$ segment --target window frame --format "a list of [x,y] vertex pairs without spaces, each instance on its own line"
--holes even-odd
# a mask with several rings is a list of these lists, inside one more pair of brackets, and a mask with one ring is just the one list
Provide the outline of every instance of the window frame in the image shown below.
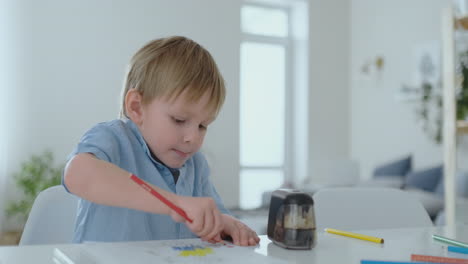
[[[241,35],[240,46],[244,43],[254,43],[278,45],[284,48],[285,54],[285,59],[284,72],[285,76],[284,83],[284,92],[285,96],[284,101],[284,147],[284,157],[282,166],[244,166],[239,161],[239,177],[244,170],[275,170],[282,171],[283,175],[283,184],[292,182],[295,180],[292,176],[294,172],[293,167],[294,154],[293,147],[294,141],[293,137],[294,119],[293,101],[295,90],[293,79],[293,72],[294,66],[293,62],[294,58],[292,26],[292,11],[290,6],[270,4],[271,3],[264,3],[245,1],[242,5],[242,7],[248,6],[271,9],[281,10],[287,14],[287,23],[288,33],[286,37],[268,36],[243,32],[241,27]],[[239,156],[241,152],[241,145],[239,145]],[[239,196],[239,202],[243,198]],[[239,190],[241,195],[242,190]]]

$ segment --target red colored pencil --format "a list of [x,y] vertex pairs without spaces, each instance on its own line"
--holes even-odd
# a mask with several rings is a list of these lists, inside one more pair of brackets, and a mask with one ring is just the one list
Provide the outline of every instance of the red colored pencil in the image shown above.
[[188,217],[184,210],[174,204],[163,196],[149,185],[141,179],[136,176],[137,175],[131,174],[130,178],[144,189],[154,196],[169,207],[170,208],[176,212],[185,219],[189,222],[192,223],[193,221],[189,218]]
[[468,264],[468,259],[464,259],[448,257],[433,256],[427,255],[422,255],[412,254],[411,257],[411,261],[429,262],[438,263],[444,263],[463,264]]

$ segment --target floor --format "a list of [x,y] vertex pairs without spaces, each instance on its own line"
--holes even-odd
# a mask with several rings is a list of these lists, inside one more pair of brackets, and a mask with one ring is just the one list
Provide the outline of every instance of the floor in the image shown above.
[[18,245],[20,237],[21,237],[21,232],[15,232],[11,231],[9,232],[5,232],[0,234],[0,246],[11,245]]

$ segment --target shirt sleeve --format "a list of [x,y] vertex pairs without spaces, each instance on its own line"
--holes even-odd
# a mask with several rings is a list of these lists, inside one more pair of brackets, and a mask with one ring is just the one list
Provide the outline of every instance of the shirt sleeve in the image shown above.
[[221,198],[213,184],[210,178],[210,169],[208,164],[206,160],[201,153],[198,153],[201,166],[202,184],[202,196],[207,197],[212,197],[221,213],[231,215],[230,211],[229,210],[225,208],[224,204]]
[[[110,124],[106,123],[100,123],[95,126],[89,130],[84,134],[75,148],[67,158],[67,164],[75,155],[82,153],[91,153],[99,159],[112,163],[117,164],[119,163],[119,157],[118,152],[120,148],[118,137],[115,132],[112,128]],[[67,187],[64,182],[64,174],[62,174],[62,184],[68,193],[69,191]]]

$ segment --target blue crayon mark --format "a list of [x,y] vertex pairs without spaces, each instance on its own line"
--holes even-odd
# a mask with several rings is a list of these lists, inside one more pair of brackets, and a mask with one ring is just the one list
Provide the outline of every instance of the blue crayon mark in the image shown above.
[[172,246],[173,250],[182,251],[186,251],[190,250],[192,251],[198,249],[205,249],[205,247],[192,245],[187,245],[189,246]]

